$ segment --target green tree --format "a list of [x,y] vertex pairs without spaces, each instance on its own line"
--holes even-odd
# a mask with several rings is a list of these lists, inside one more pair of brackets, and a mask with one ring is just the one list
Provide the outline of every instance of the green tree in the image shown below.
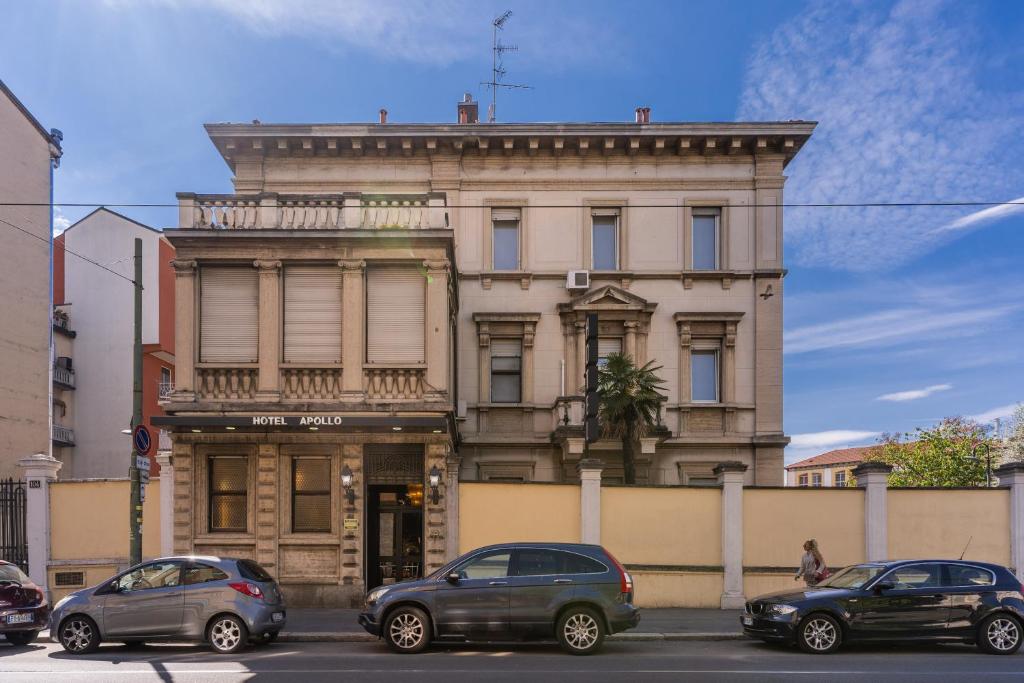
[[1002,459],[1007,462],[1024,462],[1024,404],[1018,404],[1010,421],[1008,436],[1002,446]]
[[638,368],[629,357],[621,354],[610,354],[605,365],[599,368],[599,416],[605,437],[621,439],[624,476],[625,484],[635,484],[636,480],[634,448],[637,441],[651,431],[658,422],[660,404],[665,398],[660,392],[664,383],[656,374],[662,366],[653,366],[653,360]]
[[929,429],[917,428],[913,434],[900,433],[883,435],[879,447],[868,459],[885,462],[894,467],[888,482],[892,486],[921,487],[969,487],[984,486],[986,478],[986,464],[983,449],[975,450],[980,445],[994,446],[984,426],[963,417],[948,417]]

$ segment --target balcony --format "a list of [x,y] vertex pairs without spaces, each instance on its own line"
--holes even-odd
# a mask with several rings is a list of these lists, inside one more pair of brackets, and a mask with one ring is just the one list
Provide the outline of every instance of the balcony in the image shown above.
[[329,195],[291,195],[263,194],[250,196],[240,195],[199,195],[191,193],[179,193],[179,228],[207,230],[258,230],[271,229],[294,230],[397,230],[444,229],[449,226],[444,193],[404,195],[375,195],[356,193]]
[[71,389],[75,389],[75,374],[72,369],[55,363],[53,367],[53,383],[64,388]]
[[55,423],[52,426],[52,441],[55,445],[62,446],[74,446],[75,444],[74,433],[72,429]]

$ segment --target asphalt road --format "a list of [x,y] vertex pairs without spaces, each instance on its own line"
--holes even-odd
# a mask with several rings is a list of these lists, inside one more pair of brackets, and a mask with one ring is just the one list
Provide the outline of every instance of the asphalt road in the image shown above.
[[63,683],[82,681],[173,681],[177,682],[220,681],[389,681],[531,681],[674,681],[683,678],[704,681],[864,681],[867,674],[872,683],[884,681],[995,681],[1024,680],[1024,652],[1014,656],[984,656],[971,647],[956,645],[903,646],[852,646],[833,656],[807,656],[791,648],[772,646],[750,641],[714,642],[609,642],[602,653],[588,657],[565,656],[555,645],[493,646],[447,646],[416,656],[391,655],[380,643],[280,643],[261,648],[251,648],[234,657],[215,656],[199,646],[155,645],[138,648],[110,645],[89,656],[69,656],[53,643],[18,650],[0,643],[0,678],[3,682],[57,680]]

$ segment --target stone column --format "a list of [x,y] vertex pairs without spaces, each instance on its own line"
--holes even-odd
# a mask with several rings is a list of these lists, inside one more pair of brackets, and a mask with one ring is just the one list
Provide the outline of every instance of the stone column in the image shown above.
[[575,395],[578,393],[583,393],[580,388],[585,388],[586,350],[586,321],[576,321],[575,325],[576,331],[576,366],[572,377],[571,382],[567,382],[566,390],[569,395]]
[[259,366],[257,398],[262,401],[277,401],[279,397],[280,370],[279,366],[280,356],[281,322],[280,307],[280,281],[281,261],[274,260],[263,261],[258,260],[253,263],[259,272],[259,307],[258,356]]
[[745,602],[743,582],[743,486],[747,465],[739,462],[722,462],[713,469],[722,488],[722,561],[724,574],[723,589],[720,602],[721,609],[742,609]]
[[[424,576],[443,566],[447,553],[447,498],[449,494],[445,484],[445,470],[449,447],[446,443],[431,443],[426,445],[426,453],[424,477],[425,504],[426,514],[424,549]],[[439,487],[437,504],[433,502],[432,492],[429,483],[429,472],[434,466],[441,472],[441,483]]]
[[355,401],[361,400],[363,391],[363,365],[365,358],[364,342],[365,314],[364,281],[365,260],[343,260],[338,262],[343,271],[343,300],[342,359],[343,363],[342,380],[342,396],[344,400]]
[[994,470],[1001,486],[1010,486],[1010,559],[1011,567],[1019,581],[1024,581],[1024,462],[1013,462],[1004,465]]
[[736,351],[737,321],[726,321],[725,326],[725,333],[722,343],[721,379],[722,393],[721,399],[723,403],[730,404],[735,402]]
[[48,576],[48,564],[51,553],[50,544],[50,515],[49,484],[55,480],[62,465],[60,461],[45,453],[38,453],[18,462],[27,483],[26,498],[26,531],[28,551],[29,575],[33,582],[49,595]]
[[174,469],[172,463],[171,450],[160,450],[154,458],[160,467],[160,536],[161,542],[160,547],[162,556],[169,556],[174,554],[173,542],[174,522]]
[[450,356],[449,291],[450,263],[446,260],[428,260],[423,262],[427,273],[425,312],[426,326],[425,349],[427,395],[435,400],[445,400],[449,392],[449,360]]
[[[353,474],[352,489],[355,493],[353,502],[349,502],[346,492],[342,488],[342,509],[343,513],[341,575],[342,584],[351,587],[353,601],[361,598],[364,589],[362,559],[363,538],[365,523],[364,507],[363,444],[343,444],[342,449],[342,468],[347,465]],[[355,528],[344,528],[345,519],[355,520]]]
[[580,499],[581,511],[580,542],[591,544],[599,544],[601,536],[601,474],[604,464],[598,459],[587,458],[580,460],[577,466],[581,484]]
[[279,519],[278,489],[279,473],[279,449],[277,443],[260,443],[257,448],[256,479],[256,518],[255,522],[256,544],[256,561],[269,570],[272,575],[279,576],[278,557]]
[[625,344],[624,353],[633,360],[634,364],[640,366],[637,345],[637,336],[638,322],[634,321],[627,321],[624,323],[625,333]]
[[533,405],[535,395],[534,388],[534,345],[536,325],[535,321],[524,321],[523,326],[521,369],[522,375],[522,388],[521,403]]
[[448,454],[446,461],[446,494],[445,498],[447,519],[446,548],[445,562],[455,559],[459,553],[459,483],[461,460],[460,455],[453,451]]
[[875,461],[866,461],[857,466],[852,472],[857,481],[857,486],[865,488],[865,547],[867,562],[882,561],[888,559],[887,534],[887,493],[888,477],[892,470],[890,465]]
[[195,502],[192,497],[194,468],[191,443],[173,442],[172,447],[172,467],[174,479],[173,512],[173,553],[183,555],[191,554],[193,547],[193,538],[197,528],[205,530],[206,520],[194,520],[193,513]]
[[490,403],[490,330],[489,323],[481,321],[478,325],[478,395],[477,399],[478,403]]
[[175,271],[175,383],[173,395],[175,401],[194,401],[196,346],[196,285],[197,262],[193,260],[176,260],[171,261]]

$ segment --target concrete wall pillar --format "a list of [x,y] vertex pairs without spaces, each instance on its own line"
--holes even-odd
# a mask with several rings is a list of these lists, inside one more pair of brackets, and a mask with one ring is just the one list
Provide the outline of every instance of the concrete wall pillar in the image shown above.
[[160,549],[161,556],[169,556],[174,554],[173,544],[174,522],[174,471],[172,463],[171,450],[162,450],[157,452],[155,459],[160,467]]
[[888,560],[887,529],[887,495],[888,477],[892,470],[891,466],[882,462],[868,461],[861,464],[852,471],[857,481],[857,486],[865,488],[865,528],[866,560],[870,562]]
[[280,295],[280,285],[281,261],[272,260],[268,261],[255,261],[254,265],[259,269],[259,330],[258,357],[259,365],[257,397],[261,400],[274,401],[279,399],[280,371],[281,308]]
[[45,453],[38,453],[18,462],[27,483],[26,496],[26,530],[28,550],[29,575],[33,582],[49,595],[48,578],[48,566],[50,555],[50,517],[49,484],[55,480],[62,465],[60,461]]
[[1011,567],[1019,581],[1024,581],[1024,462],[1014,462],[1003,465],[995,470],[1000,486],[1010,486],[1010,555]]
[[604,464],[598,459],[587,458],[579,461],[577,468],[581,483],[580,501],[581,507],[581,543],[599,544],[601,535],[601,472]]
[[743,587],[743,486],[747,465],[739,462],[722,462],[713,469],[722,488],[722,561],[724,574],[723,589],[720,602],[721,609],[739,609],[744,607],[745,599]]

